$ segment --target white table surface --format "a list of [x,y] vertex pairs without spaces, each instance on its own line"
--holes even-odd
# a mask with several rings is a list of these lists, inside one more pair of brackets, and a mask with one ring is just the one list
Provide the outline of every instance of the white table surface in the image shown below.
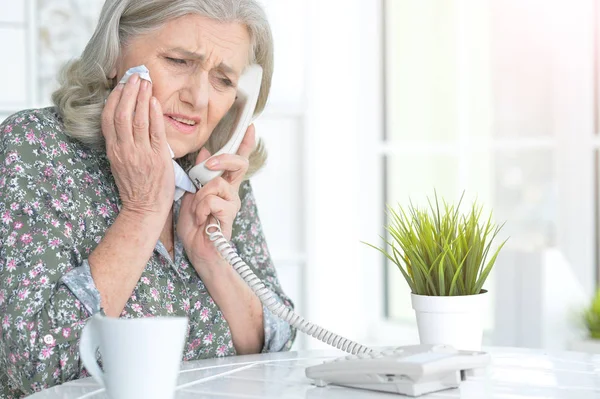
[[[333,351],[304,351],[210,359],[182,364],[176,398],[204,399],[213,398],[260,398],[264,399],[309,398],[355,399],[368,398],[405,398],[399,395],[332,386],[321,388],[312,385],[305,375],[305,367],[318,364],[325,360],[343,356],[343,352]],[[483,348],[492,354],[492,363],[484,375],[463,381],[460,388],[438,392],[420,398],[449,398],[476,399],[489,398],[522,399],[545,399],[556,398],[583,399],[600,398],[600,356],[573,352],[555,352],[510,348]],[[86,398],[103,399],[108,397],[91,377],[67,383],[32,395],[27,399],[81,399]]]

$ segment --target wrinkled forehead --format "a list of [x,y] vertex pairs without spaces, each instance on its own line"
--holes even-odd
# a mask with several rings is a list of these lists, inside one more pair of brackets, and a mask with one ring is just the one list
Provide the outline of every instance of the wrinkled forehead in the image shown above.
[[158,49],[167,50],[176,49],[179,53],[209,64],[213,63],[224,64],[237,72],[241,72],[247,65],[253,61],[253,48],[251,34],[247,26],[240,22],[223,22],[198,14],[188,14],[167,21],[157,28],[131,38],[125,45],[122,50],[126,51],[133,46],[148,46]]

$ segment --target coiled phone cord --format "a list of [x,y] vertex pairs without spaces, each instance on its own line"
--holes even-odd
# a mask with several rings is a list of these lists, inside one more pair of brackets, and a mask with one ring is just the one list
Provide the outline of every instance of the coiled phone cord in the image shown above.
[[250,268],[239,256],[223,234],[220,226],[220,222],[215,218],[217,223],[208,225],[205,230],[213,244],[221,255],[235,270],[242,278],[260,300],[273,314],[299,330],[329,345],[346,352],[356,355],[376,356],[379,352],[335,334],[319,326],[309,322],[282,303],[278,302],[273,292],[269,290]]

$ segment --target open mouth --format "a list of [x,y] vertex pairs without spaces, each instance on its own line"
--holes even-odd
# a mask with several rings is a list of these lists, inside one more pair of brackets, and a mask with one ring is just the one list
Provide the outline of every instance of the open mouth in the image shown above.
[[196,127],[199,123],[197,121],[189,119],[176,116],[169,115],[165,115],[165,116],[169,123],[179,131],[186,134],[192,133],[196,131]]
[[181,118],[173,116],[168,116],[172,119],[183,124],[185,124],[189,126],[195,126],[196,124],[196,122],[192,120]]

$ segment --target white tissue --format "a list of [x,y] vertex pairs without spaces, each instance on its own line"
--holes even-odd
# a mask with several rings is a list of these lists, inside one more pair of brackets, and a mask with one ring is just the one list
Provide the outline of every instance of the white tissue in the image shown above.
[[151,78],[150,77],[148,68],[144,65],[140,65],[129,69],[122,78],[121,77],[120,83],[126,83],[131,76],[136,73],[138,73],[141,79],[148,80],[146,81],[152,82]]
[[[184,170],[174,159],[174,153],[169,145],[169,149],[172,159],[175,176],[175,189],[174,200],[177,201],[187,192],[195,193],[196,189],[192,181]],[[152,82],[150,77],[148,67],[141,65],[129,69],[125,74],[120,81],[120,83],[126,83],[127,81],[133,74],[138,73],[140,78]]]

